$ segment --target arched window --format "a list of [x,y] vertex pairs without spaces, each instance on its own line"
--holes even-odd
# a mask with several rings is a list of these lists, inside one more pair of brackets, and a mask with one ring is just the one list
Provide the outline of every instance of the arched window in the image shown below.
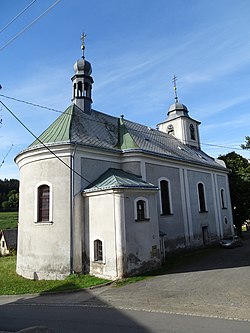
[[221,189],[220,191],[221,201],[221,205],[222,209],[225,209],[226,208],[225,193],[224,189]]
[[160,181],[160,194],[161,210],[161,214],[164,215],[171,215],[172,213],[171,207],[170,192],[170,186],[169,181],[168,181],[164,179]]
[[47,185],[42,185],[38,187],[38,208],[37,212],[38,214],[37,220],[38,218],[38,222],[47,222],[49,221],[50,209],[50,187]]
[[206,206],[205,191],[204,184],[202,183],[198,183],[198,190],[199,206],[199,211],[202,212],[207,212]]
[[196,140],[195,133],[195,129],[193,124],[190,124],[190,136],[192,140]]
[[102,241],[98,239],[94,241],[94,261],[103,261],[103,250]]
[[135,220],[138,221],[142,221],[149,220],[149,216],[148,201],[146,198],[140,197],[136,199],[134,203],[134,207],[135,211],[134,210],[135,216]]
[[145,219],[145,201],[141,200],[138,200],[137,203],[137,220],[140,221]]
[[77,91],[78,89],[77,95],[78,97],[82,97],[83,93],[82,88],[82,83],[80,80],[77,85]]

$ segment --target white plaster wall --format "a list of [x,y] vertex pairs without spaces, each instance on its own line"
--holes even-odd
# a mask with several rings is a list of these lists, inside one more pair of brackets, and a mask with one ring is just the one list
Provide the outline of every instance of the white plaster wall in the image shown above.
[[[70,257],[71,253],[70,246],[71,229],[70,224],[70,200],[71,196],[70,177],[70,170],[57,159],[55,157],[42,160],[30,161],[27,165],[23,159],[20,171],[20,197],[18,235],[17,266],[17,273],[25,277],[32,279],[59,279],[63,278],[70,273]],[[35,211],[36,203],[35,196],[37,185],[44,182],[50,183],[52,191],[51,195],[52,199],[52,223],[35,223]],[[64,162],[70,165],[70,157],[63,157]]]
[[[134,274],[152,269],[156,267],[160,264],[160,254],[159,231],[157,208],[157,192],[141,190],[133,191],[126,190],[124,194],[126,229],[126,247],[125,270],[127,275]],[[139,197],[147,198],[149,214],[149,219],[144,221],[135,221],[134,201]],[[152,251],[152,247],[156,247],[154,251]]]
[[[90,221],[89,226],[89,254],[90,274],[95,275],[101,277],[114,279],[118,277],[117,266],[117,261],[116,252],[117,248],[116,239],[116,232],[114,202],[114,196],[112,191],[108,193],[104,191],[99,191],[89,195],[85,197],[85,207],[88,206],[88,216],[86,217],[86,221]],[[94,262],[94,240],[98,240],[97,239],[101,240],[103,244],[103,262]]]

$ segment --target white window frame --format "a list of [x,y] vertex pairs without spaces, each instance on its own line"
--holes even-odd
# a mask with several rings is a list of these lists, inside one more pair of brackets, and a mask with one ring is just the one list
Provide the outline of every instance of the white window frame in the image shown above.
[[[140,222],[145,220],[149,220],[150,216],[149,218],[149,208],[148,199],[144,197],[137,197],[134,201],[134,217],[135,221],[136,221]],[[145,202],[145,219],[143,220],[138,220],[137,211],[137,202],[141,200]]]
[[[162,216],[166,216],[173,215],[173,211],[172,198],[171,183],[169,179],[165,177],[162,177],[158,179],[159,196],[160,208],[160,213]],[[163,181],[164,180],[168,182],[169,197],[170,213],[171,214],[163,215],[162,205],[161,192],[161,181]]]
[[[35,196],[34,208],[35,206],[34,213],[34,222],[40,224],[49,224],[53,223],[53,213],[52,209],[53,205],[52,206],[53,200],[53,192],[52,190],[53,188],[51,183],[47,181],[42,181],[38,183],[37,183],[35,187],[35,193],[34,198]],[[49,210],[49,221],[47,222],[42,222],[38,220],[38,188],[43,185],[47,185],[49,187],[50,191],[50,195]]]

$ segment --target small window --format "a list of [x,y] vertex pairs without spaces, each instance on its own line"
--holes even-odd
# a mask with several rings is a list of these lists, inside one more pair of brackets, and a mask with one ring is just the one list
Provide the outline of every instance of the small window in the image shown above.
[[78,97],[82,97],[83,94],[82,83],[80,80],[77,85],[78,92],[77,95]]
[[103,250],[102,241],[98,239],[94,241],[94,261],[103,261]]
[[224,189],[221,189],[220,191],[221,201],[221,205],[222,209],[226,209],[227,208],[225,202],[225,193]]
[[227,225],[228,222],[227,217],[224,217],[224,223]]
[[190,124],[190,135],[192,140],[196,140],[195,133],[195,129],[193,124]]
[[161,214],[164,215],[171,215],[172,212],[171,211],[170,192],[170,185],[168,181],[166,180],[161,180],[160,183],[161,209]]
[[205,195],[205,191],[204,184],[200,183],[198,183],[198,190],[199,206],[199,211],[202,212],[207,212],[206,205]]
[[2,247],[5,247],[5,241],[2,241]]
[[42,185],[38,187],[38,222],[48,222],[49,220],[49,215],[50,197],[50,187],[47,185]]
[[138,221],[145,220],[145,201],[141,200],[138,200],[137,203],[137,219]]
[[148,202],[148,201],[146,198],[140,197],[136,199],[134,203],[136,204],[134,205],[135,211],[135,220],[138,221],[142,221],[149,220]]

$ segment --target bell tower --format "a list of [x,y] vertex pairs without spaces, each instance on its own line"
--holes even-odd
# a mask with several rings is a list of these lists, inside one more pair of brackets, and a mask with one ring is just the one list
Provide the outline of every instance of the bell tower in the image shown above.
[[72,102],[75,104],[87,114],[91,114],[92,102],[91,91],[92,93],[92,85],[94,82],[91,76],[92,72],[92,68],[90,63],[85,60],[84,52],[85,48],[85,39],[86,35],[83,33],[81,37],[82,45],[81,44],[82,54],[82,58],[77,61],[74,66],[75,75],[71,79],[73,83]]
[[159,130],[175,137],[185,144],[196,148],[200,150],[200,143],[199,128],[200,122],[191,118],[188,113],[189,112],[186,106],[178,101],[177,88],[176,83],[177,77],[174,75],[173,81],[174,85],[175,99],[175,103],[170,106],[167,115],[168,116],[167,120],[159,124],[158,125]]

